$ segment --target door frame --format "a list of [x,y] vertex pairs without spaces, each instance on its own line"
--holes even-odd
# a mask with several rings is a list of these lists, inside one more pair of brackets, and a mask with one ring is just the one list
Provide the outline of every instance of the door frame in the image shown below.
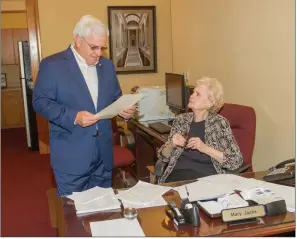
[[[26,0],[26,4],[27,20],[29,40],[30,50],[31,63],[33,83],[35,83],[41,59],[42,59],[41,54],[40,28],[39,19],[38,0]],[[37,122],[37,126],[39,145],[39,150],[40,154],[47,154],[50,152],[49,141],[49,123],[47,119],[36,113]]]

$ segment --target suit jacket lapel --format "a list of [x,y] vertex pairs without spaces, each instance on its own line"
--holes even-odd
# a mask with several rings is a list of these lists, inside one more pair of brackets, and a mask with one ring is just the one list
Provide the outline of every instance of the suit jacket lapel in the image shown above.
[[95,109],[93,101],[89,90],[83,75],[74,56],[72,51],[70,47],[68,47],[68,48],[65,52],[65,59],[69,60],[68,61],[67,67],[68,65],[68,71],[71,73],[74,80],[80,87],[82,90],[82,91],[87,97],[90,102],[93,106],[94,110]]

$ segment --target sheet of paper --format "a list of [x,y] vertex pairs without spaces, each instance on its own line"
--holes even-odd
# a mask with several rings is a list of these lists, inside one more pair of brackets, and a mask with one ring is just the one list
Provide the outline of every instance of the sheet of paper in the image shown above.
[[142,181],[138,181],[138,183],[133,187],[118,194],[117,197],[123,201],[133,203],[145,205],[150,203],[159,198],[165,193],[171,189],[171,187],[167,187],[148,183]]
[[[124,200],[121,200],[123,204],[124,208],[131,207],[138,209],[139,208],[144,208],[155,207],[167,205],[167,203],[163,197],[160,197],[158,198],[153,201],[149,203],[144,204],[140,204],[132,202],[128,202]],[[117,196],[119,197],[121,193],[121,191]]]
[[[215,184],[211,183],[207,181],[200,181],[199,179],[199,181],[173,188],[173,189],[179,193],[181,198],[189,198],[190,202],[201,200],[205,200],[215,198],[217,198],[232,192],[234,190],[231,190],[231,192],[229,187],[219,187]],[[186,186],[189,193],[188,197],[186,190]]]
[[94,237],[110,237],[108,236],[117,237],[144,237],[145,235],[137,219],[130,220],[123,218],[125,219],[120,219],[108,220],[104,221],[90,222],[90,226],[92,235]]
[[97,199],[98,198],[108,193],[113,194],[114,194],[114,192],[112,188],[107,188],[95,187],[88,190],[81,192],[74,192],[72,195],[66,196],[71,199],[76,203],[87,203]]
[[205,177],[199,179],[199,181],[206,181],[216,185],[219,187],[222,187],[230,191],[237,190],[250,189],[254,188],[258,186],[258,182],[251,181],[249,178],[245,178],[237,175],[231,174],[216,174],[218,175],[213,175]]
[[87,203],[75,203],[75,207],[77,212],[77,214],[104,211],[116,209],[120,209],[121,206],[120,203],[114,194],[108,193],[98,198]]
[[124,110],[136,104],[141,98],[145,97],[145,95],[143,94],[126,94],[124,95],[123,95],[117,100],[113,103],[101,111],[96,114],[96,115],[100,117],[100,119],[107,119],[112,118],[119,114],[121,110]]

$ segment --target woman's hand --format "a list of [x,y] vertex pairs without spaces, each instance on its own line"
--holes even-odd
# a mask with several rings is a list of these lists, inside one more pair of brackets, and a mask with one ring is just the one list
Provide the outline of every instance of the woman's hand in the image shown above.
[[184,147],[186,143],[186,138],[185,138],[181,135],[177,133],[173,136],[172,141],[172,143],[174,147],[180,146],[178,147]]
[[188,145],[187,143],[186,147],[191,149],[195,149],[203,153],[207,153],[206,152],[208,146],[205,144],[203,142],[199,137],[193,137],[188,140]]

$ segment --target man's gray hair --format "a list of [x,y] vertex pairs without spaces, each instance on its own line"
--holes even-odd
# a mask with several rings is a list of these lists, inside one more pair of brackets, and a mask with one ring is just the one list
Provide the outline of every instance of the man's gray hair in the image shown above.
[[73,38],[77,35],[87,38],[86,37],[90,36],[90,34],[94,34],[98,36],[102,36],[106,35],[109,36],[109,31],[108,29],[101,21],[94,17],[90,15],[85,15],[78,21],[73,31]]

